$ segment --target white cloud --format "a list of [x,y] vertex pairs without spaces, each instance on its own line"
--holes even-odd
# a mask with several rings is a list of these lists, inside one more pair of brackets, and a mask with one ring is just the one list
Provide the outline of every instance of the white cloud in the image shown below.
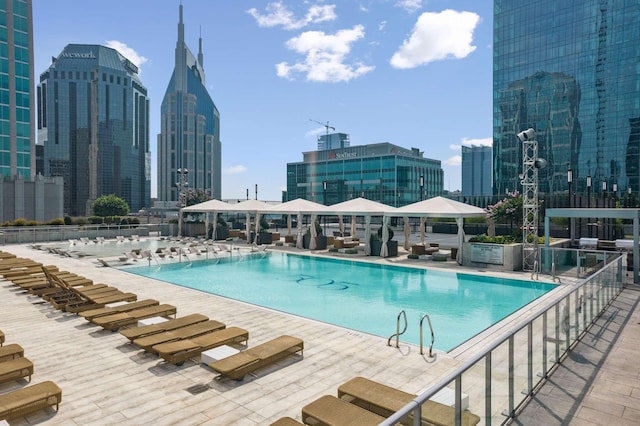
[[404,40],[403,44],[392,57],[390,62],[393,67],[401,69],[409,69],[435,61],[453,58],[461,59],[467,56],[477,48],[472,45],[473,39],[473,33],[480,19],[479,15],[467,11],[460,12],[452,10],[445,10],[438,13],[426,12],[420,15],[409,38]]
[[306,80],[317,82],[336,82],[347,81],[361,76],[372,71],[375,67],[366,65],[357,61],[352,64],[345,63],[346,58],[351,51],[353,43],[363,38],[365,33],[363,25],[356,25],[351,29],[341,30],[332,35],[319,31],[311,31],[305,32],[296,37],[289,39],[286,43],[287,48],[305,56],[303,61],[292,64],[282,62],[276,65],[277,76],[293,80],[295,74],[300,73],[306,75]]
[[456,151],[461,151],[461,145],[451,144],[449,147],[451,150]]
[[475,145],[476,146],[492,146],[494,140],[490,137],[488,138],[473,139],[467,138],[463,138],[462,141],[462,145],[469,146]]
[[256,8],[252,8],[246,11],[257,21],[258,26],[270,28],[280,26],[285,29],[290,30],[294,30],[302,28],[309,24],[335,20],[337,16],[335,13],[335,5],[311,5],[303,18],[296,18],[293,12],[286,7],[281,1],[269,3],[265,8],[267,13],[261,14]]
[[461,157],[460,155],[456,155],[444,161],[444,164],[450,166],[460,166],[461,164]]
[[241,165],[235,165],[237,166],[232,166],[225,169],[225,173],[228,174],[239,174],[244,173],[248,170],[247,169],[245,166]]
[[378,26],[378,30],[380,31],[384,31],[385,27],[386,29],[387,21],[381,21]]
[[412,13],[421,8],[422,8],[423,4],[422,6],[423,1],[421,0],[398,0],[395,5],[397,7],[403,8],[404,9],[410,13]]
[[147,62],[149,59],[141,55],[134,49],[128,46],[124,43],[116,40],[110,40],[105,42],[105,45],[116,50],[135,65],[139,68],[138,73],[141,74],[142,72],[141,65]]

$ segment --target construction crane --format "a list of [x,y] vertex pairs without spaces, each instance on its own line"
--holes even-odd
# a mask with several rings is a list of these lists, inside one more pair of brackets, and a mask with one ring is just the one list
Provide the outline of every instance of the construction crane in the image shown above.
[[325,127],[326,131],[327,138],[328,140],[329,129],[331,129],[335,131],[335,127],[331,126],[329,126],[329,121],[326,122],[326,124],[318,121],[317,120],[309,119],[311,121],[319,124]]

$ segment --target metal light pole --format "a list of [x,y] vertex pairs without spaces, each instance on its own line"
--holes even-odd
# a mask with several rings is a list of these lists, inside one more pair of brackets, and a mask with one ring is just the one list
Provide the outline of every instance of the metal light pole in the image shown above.
[[255,184],[255,200],[259,199],[258,198],[258,184]]
[[[590,175],[588,175],[586,179],[587,195],[587,208],[590,208],[590,196],[592,183],[592,179]],[[590,221],[590,218],[587,218],[587,221],[588,235],[590,239],[592,237]]]
[[420,201],[424,200],[423,199],[423,195],[424,181],[424,176],[422,175],[421,174],[419,178],[420,194]]
[[179,180],[176,184],[178,188],[179,204],[179,223],[178,236],[182,238],[183,219],[183,215],[181,209],[186,207],[187,202],[187,198],[186,189],[188,186],[188,169],[184,168],[178,168],[177,172]]
[[[569,199],[568,202],[570,208],[574,208],[572,197],[572,191],[573,173],[571,168],[569,167],[567,172],[568,192]],[[570,238],[573,243],[575,236],[575,218],[572,217],[570,220]]]

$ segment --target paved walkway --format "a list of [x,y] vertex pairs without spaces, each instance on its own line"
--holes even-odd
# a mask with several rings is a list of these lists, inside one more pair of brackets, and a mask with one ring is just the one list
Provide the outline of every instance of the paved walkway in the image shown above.
[[[126,343],[120,334],[101,330],[78,317],[56,311],[36,298],[26,296],[5,282],[0,282],[0,326],[7,335],[7,342],[20,343],[36,367],[34,382],[53,380],[63,387],[64,394],[60,412],[43,411],[19,420],[15,425],[38,423],[84,425],[90,424],[221,425],[235,424],[266,425],[284,415],[300,419],[300,407],[324,394],[334,393],[338,385],[356,375],[363,375],[410,392],[417,392],[459,366],[467,354],[437,354],[435,361],[419,355],[414,345],[401,345],[400,349],[388,348],[384,339],[295,317],[129,274],[115,269],[98,267],[89,259],[62,258],[22,246],[1,246],[5,250],[60,267],[137,294],[141,298],[153,298],[179,306],[179,316],[196,312],[251,330],[252,346],[284,333],[305,337],[304,361],[294,357],[241,382],[215,380],[211,370],[193,361],[179,367],[168,365]],[[591,424],[623,425],[640,423],[640,369],[635,356],[640,338],[639,286],[630,285],[609,308],[522,412],[515,422],[522,425]],[[472,386],[469,392],[472,411],[481,412],[483,405]],[[22,385],[14,383],[0,384],[0,393]],[[444,266],[459,268],[453,261]]]
[[518,416],[514,423],[522,425],[604,425],[611,426],[640,424],[640,321],[640,286],[631,284],[623,291],[582,339]]

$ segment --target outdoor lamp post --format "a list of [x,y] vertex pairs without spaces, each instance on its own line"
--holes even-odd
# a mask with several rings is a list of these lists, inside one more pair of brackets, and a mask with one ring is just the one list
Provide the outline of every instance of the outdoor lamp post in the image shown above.
[[[186,189],[188,186],[188,169],[184,168],[178,168],[176,171],[178,175],[179,179],[176,184],[178,188],[178,196],[179,200],[178,204],[181,211],[182,208],[186,207],[187,202],[187,198]],[[179,221],[178,236],[182,238],[183,217],[182,212],[180,211],[178,215]]]
[[[592,183],[592,179],[590,175],[588,175],[586,179],[587,195],[587,208],[590,208],[590,195]],[[587,219],[587,224],[589,237],[591,237],[591,226],[589,225],[590,221],[590,218]]]
[[420,201],[424,200],[423,199],[423,195],[424,181],[424,176],[422,175],[421,174],[419,178],[420,194]]
[[631,186],[628,186],[627,193],[627,208],[631,208],[632,204],[631,201],[631,197],[632,191]]
[[255,184],[255,200],[259,199],[257,198],[258,196],[258,184]]
[[246,198],[248,201],[249,197],[249,188],[246,188]]
[[573,177],[573,173],[571,168],[569,168],[567,172],[568,191],[569,199],[569,206],[573,208],[572,197],[572,187]]
[[617,193],[618,187],[617,183],[613,183],[612,186],[613,195],[614,203],[614,207],[616,206],[617,202]]

